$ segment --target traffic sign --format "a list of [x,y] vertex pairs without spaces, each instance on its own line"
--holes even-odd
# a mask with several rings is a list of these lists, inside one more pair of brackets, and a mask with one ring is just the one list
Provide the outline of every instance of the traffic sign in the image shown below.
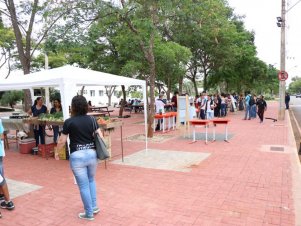
[[284,81],[288,79],[288,73],[285,71],[279,71],[278,76],[278,78],[280,81]]

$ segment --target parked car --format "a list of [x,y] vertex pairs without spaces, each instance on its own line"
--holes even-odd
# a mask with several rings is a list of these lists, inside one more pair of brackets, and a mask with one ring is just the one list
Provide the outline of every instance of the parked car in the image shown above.
[[296,98],[301,98],[301,93],[297,94],[296,93]]

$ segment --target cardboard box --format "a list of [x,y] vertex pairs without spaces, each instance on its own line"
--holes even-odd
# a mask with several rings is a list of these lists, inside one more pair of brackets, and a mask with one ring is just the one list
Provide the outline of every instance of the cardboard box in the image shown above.
[[19,152],[22,154],[30,154],[32,151],[32,147],[33,149],[36,145],[36,143],[35,139],[31,138],[27,138],[29,139],[24,139],[19,141]]
[[54,149],[55,155],[55,157],[58,157],[58,159],[56,158],[58,160],[66,160],[67,158],[67,153],[66,146],[65,146],[59,150],[59,148],[58,150],[56,146]]

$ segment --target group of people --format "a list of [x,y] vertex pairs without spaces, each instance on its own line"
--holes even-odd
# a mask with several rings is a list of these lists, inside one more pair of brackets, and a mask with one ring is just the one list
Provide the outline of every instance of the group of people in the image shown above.
[[[48,113],[48,108],[44,105],[42,97],[37,97],[35,101],[34,100],[34,104],[27,113],[32,116],[37,118],[40,114],[44,114]],[[35,125],[34,128],[34,134],[36,142],[36,147],[40,144],[45,144],[45,127],[42,125]],[[50,111],[51,114],[54,114],[58,112],[62,112],[62,108],[60,98],[59,100],[58,98],[53,100],[53,106]],[[54,143],[57,143],[59,134],[60,134],[60,130],[59,126],[52,126],[51,128],[53,131],[53,139]]]
[[242,94],[239,96],[235,94],[221,94],[209,95],[205,92],[202,92],[198,97],[197,95],[194,102],[198,113],[197,117],[201,119],[211,119],[214,117],[223,117],[227,116],[228,110],[233,111],[237,109],[241,111],[244,110],[246,111],[244,120],[249,119],[256,118],[257,113],[260,119],[260,123],[262,123],[264,118],[264,113],[267,109],[267,105],[263,95],[255,96],[257,95],[252,95],[248,92],[245,98]]
[[[193,109],[190,111],[195,113],[191,114],[190,118],[211,119],[215,117],[226,117],[229,111],[234,112],[236,109],[240,111],[246,110],[245,119],[249,119],[256,118],[257,113],[262,124],[264,117],[264,113],[267,109],[267,105],[263,95],[255,96],[257,95],[251,95],[248,91],[245,97],[242,95],[238,96],[236,93],[230,94],[217,94],[211,95],[204,91],[198,95],[194,99],[190,99],[190,107]],[[159,94],[159,98],[157,98],[155,103],[156,107],[156,113],[164,112],[164,107],[166,103],[163,98],[163,94]],[[173,111],[177,111],[177,98],[178,92],[175,92],[171,100],[171,103]],[[160,121],[157,125],[156,129],[159,130]]]
[[264,113],[267,109],[267,104],[265,100],[263,95],[259,95],[258,97],[254,94],[247,93],[247,94],[244,100],[245,100],[245,115],[244,120],[250,120],[256,118],[256,113],[257,113],[260,120],[260,123],[262,123],[264,119]]
[[235,96],[227,94],[221,93],[223,94],[216,94],[214,95],[208,94],[204,91],[195,97],[194,102],[195,108],[197,109],[198,115],[197,113],[197,118],[204,119],[211,119],[215,117],[223,117],[227,116],[229,109],[232,111],[237,107],[236,103],[237,103]]

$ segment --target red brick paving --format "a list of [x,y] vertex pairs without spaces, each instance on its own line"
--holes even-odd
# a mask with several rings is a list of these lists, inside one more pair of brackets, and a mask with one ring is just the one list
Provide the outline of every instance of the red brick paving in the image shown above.
[[[13,199],[17,209],[10,212],[2,209],[3,217],[0,221],[1,226],[19,225],[24,226],[38,225],[44,226],[109,225],[145,226],[192,225],[220,226],[235,225],[255,226],[272,225],[290,226],[297,225],[295,218],[296,211],[294,203],[293,185],[296,179],[292,176],[299,168],[295,153],[288,151],[282,153],[262,151],[262,145],[283,145],[291,150],[296,151],[293,141],[291,129],[288,119],[283,123],[267,120],[262,124],[258,124],[259,120],[243,121],[243,112],[230,113],[231,123],[228,131],[235,136],[227,143],[218,141],[207,145],[202,141],[191,144],[186,140],[179,137],[179,131],[171,132],[175,137],[161,143],[150,143],[148,148],[197,152],[208,152],[212,155],[197,166],[193,166],[191,172],[187,173],[149,169],[118,165],[108,163],[108,167],[105,171],[103,163],[99,168],[96,176],[99,205],[102,211],[96,216],[94,222],[87,222],[77,218],[77,213],[83,210],[77,186],[73,185],[73,177],[69,167],[68,161],[45,160],[37,156],[19,154],[12,146],[5,159],[6,176],[11,179],[39,185],[44,188]],[[144,132],[144,126],[133,122],[143,122],[143,114],[132,114],[132,118],[124,119],[124,137]],[[125,154],[132,153],[144,149],[146,145],[142,142],[124,141]],[[113,135],[113,155],[120,155],[120,132],[117,128]],[[277,117],[277,103],[270,103],[266,117]],[[223,133],[224,126],[217,126],[217,133]]]

